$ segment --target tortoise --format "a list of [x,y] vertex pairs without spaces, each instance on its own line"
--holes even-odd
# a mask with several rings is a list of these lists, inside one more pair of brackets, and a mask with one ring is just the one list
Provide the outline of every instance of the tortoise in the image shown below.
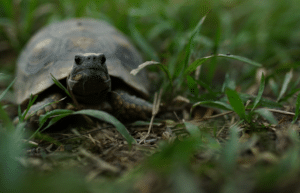
[[[118,112],[117,115],[126,120],[147,119],[152,110],[152,104],[146,101],[149,96],[149,83],[146,72],[143,70],[135,76],[131,75],[130,71],[138,67],[142,62],[142,57],[135,48],[121,32],[104,21],[86,18],[76,18],[48,25],[35,34],[28,43],[18,59],[16,73],[17,79],[15,85],[16,102],[21,105],[21,109],[24,110],[28,103],[31,95],[38,95],[36,102],[30,109],[28,114],[35,112],[34,116],[31,117],[30,122],[37,121],[38,116],[55,109],[61,109],[66,108],[71,99],[60,100],[67,96],[52,80],[51,74],[64,85],[65,85],[72,94],[77,102],[84,108],[98,109],[107,111],[111,113]],[[45,107],[44,106],[57,100],[57,102]]]

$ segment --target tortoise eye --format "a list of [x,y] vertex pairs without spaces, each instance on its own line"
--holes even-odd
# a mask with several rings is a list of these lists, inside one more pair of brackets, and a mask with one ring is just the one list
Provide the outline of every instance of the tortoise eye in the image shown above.
[[79,65],[82,63],[82,58],[80,56],[76,55],[75,58],[75,62],[78,66]]

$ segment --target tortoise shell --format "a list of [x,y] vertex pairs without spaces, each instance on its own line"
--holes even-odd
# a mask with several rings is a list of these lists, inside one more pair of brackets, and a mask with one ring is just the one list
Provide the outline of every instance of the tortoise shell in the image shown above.
[[123,34],[106,22],[93,19],[72,19],[57,23],[52,24],[42,29],[30,39],[25,48],[22,52],[17,62],[17,69],[16,73],[17,79],[15,84],[16,102],[20,104],[27,102],[31,94],[35,95],[40,93],[51,87],[54,83],[51,77],[50,73],[59,80],[67,78],[71,70],[74,63],[74,58],[77,53],[103,53],[106,57],[106,63],[109,75],[120,79],[136,92],[145,98],[149,95],[148,90],[148,81],[144,70],[135,76],[131,75],[130,71],[138,67],[142,62],[142,57],[134,47]]

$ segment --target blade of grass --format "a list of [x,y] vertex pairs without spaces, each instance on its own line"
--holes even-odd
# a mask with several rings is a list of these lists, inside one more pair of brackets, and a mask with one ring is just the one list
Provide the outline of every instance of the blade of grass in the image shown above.
[[13,27],[13,21],[12,20],[8,18],[0,17],[0,26],[7,27]]
[[286,95],[282,98],[281,98],[280,102],[282,102],[286,101],[290,98],[294,96],[296,92],[297,93],[299,90],[300,92],[300,88],[295,88],[293,89],[291,88],[288,94],[287,92]]
[[196,60],[191,64],[188,66],[184,72],[185,75],[187,75],[195,71],[198,66],[202,65],[205,61],[209,59],[210,58],[204,58],[206,57],[202,58]]
[[233,55],[229,54],[231,55],[223,54],[219,54],[215,56],[217,57],[221,57],[225,58],[232,59],[247,63],[253,65],[253,66],[262,67],[262,65],[261,64],[251,60],[247,58],[241,56]]
[[8,115],[3,108],[3,107],[0,102],[0,120],[2,120],[3,126],[5,128],[8,130],[13,131],[14,129],[14,128],[13,124]]
[[191,52],[193,48],[194,38],[199,34],[201,27],[205,20],[207,15],[203,16],[205,17],[202,17],[198,23],[193,31],[188,43],[186,47],[186,53],[184,61],[183,69],[186,69],[188,66],[191,53]]
[[188,122],[184,122],[184,124],[186,128],[186,129],[189,133],[191,136],[199,138],[200,136],[201,138],[201,132],[199,128],[197,128],[199,127],[193,124]]
[[234,80],[230,78],[228,73],[226,73],[225,76],[225,80],[222,86],[222,90],[220,90],[224,93],[226,88],[234,89],[236,88],[236,84],[235,80]]
[[200,58],[196,60],[190,65],[186,68],[185,69],[184,74],[189,74],[194,71],[195,71],[197,67],[201,65],[207,60],[215,57],[219,57],[231,59],[237,60],[243,62],[250,64],[254,66],[260,67],[262,66],[261,64],[244,57],[240,56],[232,55],[220,54],[216,54],[218,55],[212,55]]
[[34,96],[34,98],[31,94],[30,96],[29,103],[24,113],[22,115],[20,109],[19,111],[19,116],[18,114],[19,118],[19,121],[22,122],[23,122],[23,121],[25,118],[29,110],[36,100],[38,96],[39,95]]
[[254,111],[254,112],[259,114],[267,120],[272,124],[273,124],[277,125],[278,123],[278,122],[275,117],[271,112],[266,109],[258,109]]
[[236,167],[236,162],[238,157],[238,153],[240,144],[238,140],[239,140],[238,134],[239,130],[239,129],[238,125],[243,121],[240,121],[240,122],[236,124],[231,126],[229,130],[230,130],[230,137],[228,141],[226,143],[222,151],[222,157],[220,160],[223,167],[227,175],[233,174]]
[[5,1],[0,1],[0,2],[2,9],[0,10],[4,11],[6,17],[10,18],[11,19],[15,18],[13,17],[15,12],[14,6],[13,2],[14,4],[13,0],[7,0]]
[[63,86],[54,76],[50,73],[51,76],[53,81],[57,86],[63,90],[64,90],[64,91],[68,96],[72,98],[70,93],[69,93],[68,89]]
[[285,76],[283,84],[280,92],[278,97],[276,101],[279,102],[280,100],[283,96],[287,90],[288,86],[292,79],[293,74],[293,70],[291,68],[290,72],[288,72]]
[[47,126],[41,131],[43,131],[51,126],[61,119],[69,115],[72,115],[79,114],[91,116],[103,121],[110,123],[115,126],[120,133],[127,141],[129,145],[134,144],[136,143],[134,139],[129,133],[125,126],[114,117],[107,113],[102,111],[96,110],[82,110],[75,112],[71,110],[61,109],[57,109],[47,113],[44,115],[40,116],[40,126],[37,130],[30,138],[30,139],[43,127],[47,120],[53,116],[55,116],[55,117],[51,119]]
[[192,111],[195,107],[200,105],[212,108],[215,108],[225,110],[233,111],[232,107],[228,104],[220,101],[200,101],[202,102],[198,102],[193,105],[190,111],[191,113]]
[[135,41],[144,52],[145,53],[153,60],[158,61],[160,60],[155,51],[147,42],[135,26],[134,22],[134,18],[131,16],[129,16],[128,23],[129,29],[131,33],[134,38]]
[[[212,83],[215,73],[217,66],[217,57],[213,57],[208,66],[206,77],[205,77],[206,79],[209,84]],[[218,52],[220,44],[221,35],[223,31],[221,28],[221,24],[218,23],[216,32],[215,37],[213,49],[213,53],[215,56]],[[229,37],[228,39],[230,39]]]
[[211,88],[209,84],[207,84],[201,80],[195,80],[197,84],[198,84],[203,88],[209,92],[207,93],[211,93],[214,92],[212,88]]
[[107,113],[102,111],[94,110],[82,110],[72,113],[75,114],[82,114],[91,116],[103,121],[107,122],[115,126],[119,133],[125,138],[129,145],[134,144],[136,143],[135,139],[132,137],[124,125],[114,117]]
[[29,0],[28,2],[24,3],[22,10],[23,10],[23,18],[22,16],[23,22],[22,29],[18,29],[23,31],[23,32],[18,34],[22,35],[24,40],[28,38],[31,33],[32,27],[34,23],[34,14],[38,4],[38,1],[34,0]]
[[294,124],[297,120],[299,116],[300,112],[300,92],[297,97],[295,109],[295,115],[293,119],[292,124]]
[[[281,108],[282,106],[281,104],[277,103],[277,102],[270,99],[264,98],[262,97],[259,102],[259,104],[265,107],[272,108]],[[241,96],[242,101],[246,102],[246,101],[250,99],[250,100],[255,101],[255,96],[243,93],[239,93],[240,98]]]
[[[196,35],[198,35],[202,25],[205,20],[206,16],[206,15],[203,17],[202,17],[194,29],[190,38],[189,39],[188,43],[184,48],[183,46],[185,53],[185,57],[183,62],[180,62],[175,71],[173,77],[175,78],[181,75],[184,71],[188,67],[190,58],[191,52],[193,48],[194,38],[195,40]],[[181,85],[182,83],[182,81],[178,84]],[[180,79],[182,80],[184,79]]]
[[249,122],[245,112],[245,108],[243,103],[237,92],[228,88],[227,88],[225,92],[229,101],[230,104],[235,112],[237,113],[240,118],[246,120],[248,122]]
[[5,95],[8,91],[13,85],[16,79],[16,77],[10,84],[2,93],[0,96],[0,102],[4,97]]
[[279,88],[278,84],[274,81],[275,80],[271,78],[270,80],[269,78],[268,84],[269,82],[269,87],[270,87],[274,95],[277,96],[279,95]]
[[72,110],[64,109],[56,109],[54,110],[53,110],[49,112],[48,112],[45,114],[40,116],[39,119],[40,127],[41,127],[46,123],[47,119],[48,119],[53,116],[58,115],[68,114],[67,115],[74,113],[73,112]]
[[[61,109],[57,109],[46,113],[45,115],[41,115],[39,119],[40,125],[38,129],[30,136],[28,140],[29,140],[36,136],[40,131],[42,129],[42,130],[43,131],[47,129],[58,121],[64,117],[68,116],[68,115],[72,114],[73,111],[69,110]],[[54,116],[55,115],[59,115],[50,120],[50,121],[46,127],[44,128],[43,129],[41,128],[43,127],[47,120],[48,119],[52,116]]]
[[186,76],[187,81],[190,92],[192,95],[197,96],[199,93],[199,89],[198,89],[196,81],[192,77],[188,75],[189,76]]
[[255,99],[253,107],[251,110],[252,111],[254,110],[260,101],[264,90],[265,84],[265,78],[263,73],[262,72],[261,80],[258,93],[256,98]]

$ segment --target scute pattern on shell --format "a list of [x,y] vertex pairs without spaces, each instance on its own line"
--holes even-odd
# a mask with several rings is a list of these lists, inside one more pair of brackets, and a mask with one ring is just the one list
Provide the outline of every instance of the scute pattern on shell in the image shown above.
[[146,76],[145,71],[140,72],[137,76],[130,75],[130,71],[142,63],[142,59],[140,55],[130,42],[117,30],[106,22],[92,19],[71,19],[61,22],[52,24],[44,28],[34,35],[28,43],[18,60],[17,65],[17,80],[15,84],[16,102],[21,104],[28,100],[31,94],[35,95],[42,92],[54,84],[51,78],[50,73],[60,80],[66,78],[70,72],[74,62],[74,56],[78,53],[104,53],[107,59],[106,62],[108,69],[110,75],[120,78],[131,87],[144,96],[148,96],[148,82]]

